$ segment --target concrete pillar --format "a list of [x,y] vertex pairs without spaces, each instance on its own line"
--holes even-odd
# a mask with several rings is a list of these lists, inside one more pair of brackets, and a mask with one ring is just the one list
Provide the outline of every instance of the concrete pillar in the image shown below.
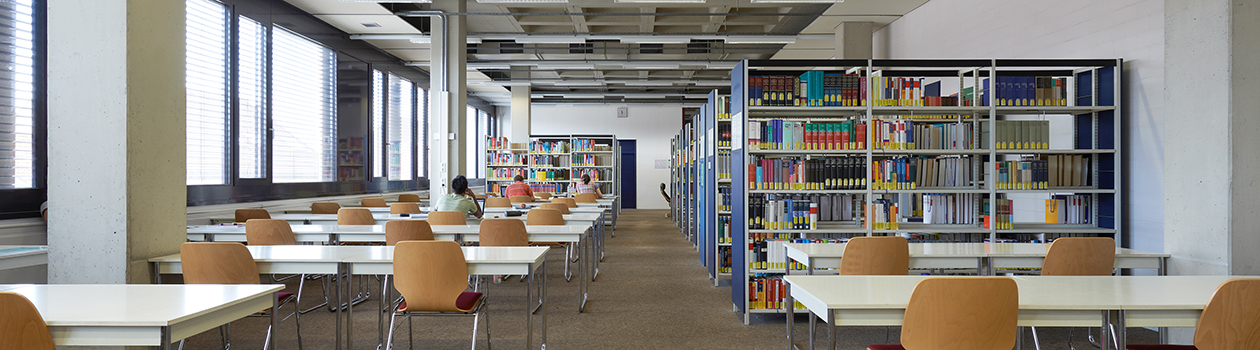
[[[510,119],[511,123],[510,142],[515,143],[528,144],[531,133],[530,119],[531,111],[531,98],[532,88],[528,85],[510,85],[511,93]],[[531,77],[530,66],[511,66],[512,71],[511,76],[513,81],[522,80],[528,81]]]
[[[449,192],[448,184],[451,179],[464,171],[467,156],[465,137],[477,137],[473,135],[466,135],[467,118],[476,116],[466,116],[466,18],[459,16],[436,17],[432,22],[430,112],[432,122],[436,122],[430,154],[432,166],[430,184],[430,192],[437,196]],[[450,13],[465,13],[466,5],[464,1],[440,1],[433,4],[434,10]]]
[[[1169,124],[1182,126],[1164,135],[1165,251],[1173,256],[1170,265],[1171,275],[1252,275],[1260,273],[1260,238],[1254,231],[1260,224],[1260,162],[1260,139],[1254,136],[1260,129],[1260,101],[1253,96],[1260,87],[1260,36],[1260,7],[1254,2],[1243,0],[1166,0],[1165,5],[1165,115]],[[1174,332],[1173,340],[1186,345],[1191,340],[1189,331]]]
[[872,58],[872,22],[843,22],[835,28],[836,52],[835,58],[839,59],[868,59]]
[[185,2],[164,0],[83,0],[48,2],[48,200],[49,283],[148,283],[147,258],[178,252],[186,225],[185,44]]

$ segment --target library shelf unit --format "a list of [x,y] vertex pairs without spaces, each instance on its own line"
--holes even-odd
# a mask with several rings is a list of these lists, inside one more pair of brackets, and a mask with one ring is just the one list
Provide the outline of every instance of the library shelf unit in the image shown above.
[[343,137],[338,140],[338,156],[337,160],[338,168],[338,177],[339,181],[364,181],[366,164],[363,143],[363,137]]
[[705,266],[715,287],[730,276],[731,254],[730,226],[731,218],[729,195],[732,183],[730,175],[730,95],[717,95],[716,90],[709,94],[706,104],[702,106],[693,124],[699,129],[696,133],[697,189],[697,231],[696,243],[702,265]]
[[580,181],[582,174],[591,176],[591,182],[599,186],[601,193],[619,195],[621,191],[619,178],[620,162],[620,150],[618,141],[614,135],[570,134],[572,147],[570,158],[570,165],[573,182]]
[[696,184],[698,177],[698,173],[696,157],[696,131],[695,124],[699,115],[692,117],[688,123],[683,126],[673,140],[672,177],[671,199],[673,208],[672,216],[675,223],[688,240],[694,245],[696,244],[696,234],[698,230],[696,217]]
[[751,314],[793,312],[795,308],[782,306],[783,242],[840,242],[852,237],[899,235],[919,242],[1044,242],[1063,236],[1115,237],[1118,246],[1128,246],[1122,234],[1121,109],[1122,59],[1016,59],[878,60],[745,60],[732,69],[731,127],[731,173],[732,303],[748,324]]
[[529,161],[527,145],[523,143],[510,143],[507,137],[489,138],[488,136],[485,162],[486,166],[486,192],[503,194],[506,187],[514,182],[513,177],[518,174],[528,176]]
[[598,184],[602,194],[620,195],[619,171],[620,167],[620,151],[614,135],[532,135],[528,144],[508,143],[506,138],[491,139],[492,148],[488,148],[486,161],[488,191],[503,194],[515,175],[520,174],[535,192],[567,193],[571,184],[580,180],[582,174],[590,175],[593,183]]

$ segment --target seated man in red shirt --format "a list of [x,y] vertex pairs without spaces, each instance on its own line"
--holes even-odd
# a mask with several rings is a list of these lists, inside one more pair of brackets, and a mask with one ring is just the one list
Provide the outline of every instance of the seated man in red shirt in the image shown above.
[[516,181],[510,185],[506,188],[505,195],[508,199],[514,196],[528,196],[533,199],[534,194],[528,184],[523,183],[524,177],[520,175],[516,175],[513,180]]

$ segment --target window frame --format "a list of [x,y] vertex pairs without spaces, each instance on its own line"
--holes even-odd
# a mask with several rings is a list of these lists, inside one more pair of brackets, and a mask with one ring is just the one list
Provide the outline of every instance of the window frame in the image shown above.
[[47,64],[47,11],[46,0],[32,0],[32,68],[33,90],[32,103],[33,167],[32,171],[33,181],[31,188],[0,189],[0,220],[39,217],[39,207],[47,198]]

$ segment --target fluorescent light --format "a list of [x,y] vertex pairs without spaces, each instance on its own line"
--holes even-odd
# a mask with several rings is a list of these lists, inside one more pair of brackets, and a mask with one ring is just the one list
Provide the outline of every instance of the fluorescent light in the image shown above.
[[679,63],[659,62],[627,62],[622,64],[622,68],[633,69],[679,69]]
[[515,38],[514,41],[521,44],[530,43],[534,44],[543,43],[556,43],[565,44],[586,43],[586,37],[568,36],[536,36],[532,35],[530,36],[524,36]]
[[619,39],[621,43],[632,44],[640,44],[644,43],[655,44],[678,44],[691,43],[691,37],[675,36],[630,36],[628,37],[622,37]]
[[625,81],[621,83],[626,86],[672,86],[674,82],[670,81],[652,81],[643,80],[639,81]]
[[736,65],[737,64],[732,62],[730,63],[705,63],[705,67],[709,69],[733,69]]
[[477,3],[485,3],[489,4],[502,3],[568,3],[568,0],[477,0]]
[[[411,43],[424,44],[431,44],[432,37],[428,36],[422,36],[418,37],[413,37],[408,39]],[[466,43],[478,44],[482,43],[482,39],[475,37],[466,37]]]
[[699,81],[693,81],[693,84],[697,86],[729,86],[731,85],[730,81],[716,80],[703,80]]
[[585,63],[578,63],[574,62],[570,63],[562,62],[557,63],[538,63],[536,67],[540,69],[575,70],[589,70],[594,69],[595,64]]
[[552,83],[555,86],[604,86],[605,83],[601,81],[556,81]]
[[796,42],[796,38],[792,36],[730,36],[725,39],[725,43],[730,44],[790,44]]

